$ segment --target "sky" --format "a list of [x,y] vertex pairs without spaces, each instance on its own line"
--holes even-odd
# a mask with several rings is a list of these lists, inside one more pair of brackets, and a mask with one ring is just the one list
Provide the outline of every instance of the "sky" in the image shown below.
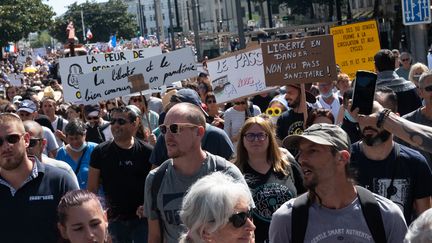
[[[85,2],[87,0],[43,0],[42,2],[52,7],[57,16],[61,15],[67,11],[67,7],[75,2],[78,2],[78,4]],[[105,2],[108,0],[94,0],[97,2]]]

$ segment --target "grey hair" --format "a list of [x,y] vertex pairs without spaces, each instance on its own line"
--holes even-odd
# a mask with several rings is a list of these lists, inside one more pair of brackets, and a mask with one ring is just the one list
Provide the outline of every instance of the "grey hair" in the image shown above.
[[429,210],[424,211],[410,226],[406,235],[405,236],[404,243],[425,243],[432,242],[432,209],[427,209]]
[[426,79],[432,76],[432,70],[431,70],[427,72],[425,72],[420,76],[419,81],[419,86],[422,86],[425,80]]
[[74,119],[70,121],[69,122],[65,128],[65,134],[73,136],[74,135],[85,135],[86,133],[86,127],[85,123],[78,119]]
[[232,177],[221,172],[215,172],[200,179],[191,186],[183,200],[182,207],[180,214],[181,219],[189,231],[180,238],[182,243],[191,242],[197,243],[203,241],[201,237],[205,230],[210,233],[214,232],[228,223],[230,216],[234,213],[234,208],[240,200],[245,200],[251,207],[253,204],[252,197],[249,189],[247,185],[236,180]]

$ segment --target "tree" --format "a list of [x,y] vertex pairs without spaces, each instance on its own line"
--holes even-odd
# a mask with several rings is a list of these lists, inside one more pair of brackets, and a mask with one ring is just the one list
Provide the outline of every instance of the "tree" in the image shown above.
[[34,32],[41,31],[48,28],[52,22],[52,18],[55,14],[50,6],[42,3],[42,0],[1,0],[0,7],[0,47],[7,45],[8,42],[15,42],[27,37],[29,33]]
[[[76,37],[83,43],[83,33],[81,21],[81,10],[83,13],[85,28],[90,28],[93,35],[92,42],[108,42],[111,35],[116,34],[127,39],[133,38],[138,30],[138,27],[134,16],[128,13],[127,12],[127,6],[120,0],[110,0],[106,3],[86,2],[78,5],[76,2],[68,7],[68,9],[63,16],[56,18],[50,32],[57,40],[65,42],[67,38],[66,33],[66,28],[70,20],[72,20],[74,24]],[[85,35],[86,30],[84,32]]]
[[34,40],[30,41],[30,46],[33,48],[47,47],[51,45],[51,37],[48,32],[48,31],[45,30],[38,34],[37,38]]

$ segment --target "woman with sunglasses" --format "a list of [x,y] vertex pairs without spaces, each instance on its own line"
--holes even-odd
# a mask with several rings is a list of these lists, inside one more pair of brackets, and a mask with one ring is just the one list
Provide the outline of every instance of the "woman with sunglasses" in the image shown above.
[[249,187],[252,193],[256,207],[253,211],[254,222],[257,228],[255,232],[256,242],[268,242],[268,232],[272,215],[283,203],[305,191],[299,165],[291,154],[287,150],[279,148],[276,139],[275,130],[270,120],[259,116],[250,118],[246,121],[240,132],[240,139],[237,145],[236,157],[234,162],[242,172]]
[[148,103],[146,98],[142,95],[131,96],[128,102],[129,105],[134,105],[139,108],[140,111],[142,115],[141,116],[141,125],[143,126],[144,130],[142,135],[144,140],[150,142],[153,146],[156,142],[156,138],[154,134],[153,135],[153,130],[157,128],[159,124],[158,119],[159,121],[159,114],[149,109],[148,108]]
[[201,243],[205,242],[224,243],[250,243],[254,242],[254,234],[255,226],[251,217],[251,212],[253,203],[249,189],[244,184],[234,180],[232,177],[221,172],[215,172],[200,179],[192,185],[183,200],[180,216],[181,220],[188,229],[180,238],[180,243]]
[[209,116],[208,118],[211,123],[211,125],[218,127],[222,129],[224,128],[223,112],[221,111],[220,110],[216,102],[216,98],[214,94],[215,93],[209,92],[206,97],[205,101],[205,105],[206,103],[208,109],[207,112]]
[[85,123],[77,119],[71,121],[66,125],[65,130],[66,140],[68,144],[61,147],[57,152],[56,159],[64,161],[70,165],[74,171],[78,179],[78,182],[81,189],[87,189],[87,184],[89,167],[90,157],[92,152],[97,145],[96,143],[90,142],[86,142],[86,127]]
[[74,190],[66,193],[61,199],[57,208],[58,220],[57,226],[63,239],[58,242],[64,243],[81,243],[85,242],[102,243],[107,243],[112,242],[108,230],[108,222],[106,213],[102,206],[102,204],[96,195],[86,190]]

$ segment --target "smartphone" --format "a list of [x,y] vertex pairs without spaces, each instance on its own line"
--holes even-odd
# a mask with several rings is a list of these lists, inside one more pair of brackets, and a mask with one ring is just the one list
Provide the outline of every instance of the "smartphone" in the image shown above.
[[355,81],[355,85],[353,91],[353,97],[351,110],[352,112],[355,108],[359,108],[359,114],[368,115],[372,113],[372,110],[375,93],[377,77],[375,73],[367,71],[361,71],[357,71]]

